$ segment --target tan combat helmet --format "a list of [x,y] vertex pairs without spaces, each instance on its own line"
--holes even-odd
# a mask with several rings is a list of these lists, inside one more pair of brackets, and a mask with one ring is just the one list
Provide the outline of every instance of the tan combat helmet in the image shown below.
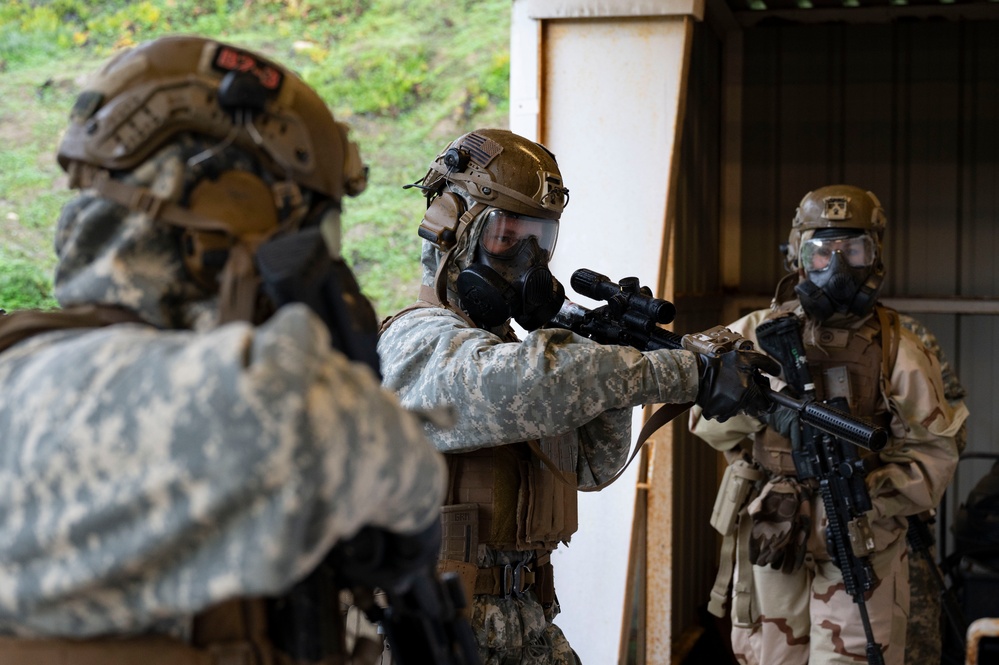
[[[296,230],[304,223],[319,224],[332,253],[339,254],[339,212],[342,196],[359,194],[366,187],[366,171],[356,145],[348,140],[346,125],[337,122],[319,95],[291,71],[254,52],[214,40],[191,36],[171,36],[154,40],[114,56],[87,84],[77,99],[57,153],[59,164],[68,172],[70,188],[92,188],[99,196],[182,231],[183,258],[190,278],[209,292],[220,291],[220,321],[251,318],[256,296],[256,278],[252,260],[258,246],[276,234]],[[183,135],[206,140],[209,147],[188,159],[184,167],[190,172],[227,151],[240,150],[257,162],[262,178],[245,171],[229,170],[217,176],[199,178],[189,193],[155,191],[135,184],[127,175]]]
[[[419,186],[428,198],[428,210],[420,230],[420,236],[430,241],[443,251],[450,249],[475,215],[488,206],[519,214],[558,221],[568,201],[568,190],[564,185],[554,155],[545,147],[507,130],[497,129],[478,129],[458,137],[434,159]],[[460,188],[477,204],[475,212],[467,211],[465,202],[445,187],[449,184]]]
[[346,125],[336,122],[323,100],[295,74],[257,54],[224,43],[198,37],[174,36],[157,39],[122,53],[110,60],[88,83],[72,110],[70,122],[58,150],[58,162],[71,176],[70,187],[79,187],[79,163],[109,170],[125,170],[135,167],[173,136],[184,131],[230,141],[256,155],[277,178],[291,180],[338,203],[344,194],[357,195],[366,185],[365,171],[356,147],[348,141]]
[[810,192],[803,197],[796,211],[788,241],[786,256],[789,268],[795,271],[799,270],[800,248],[802,243],[810,239],[816,230],[823,229],[859,230],[868,233],[875,241],[877,251],[876,266],[882,270],[882,246],[886,217],[879,200],[873,193],[858,187],[845,185],[830,185]]

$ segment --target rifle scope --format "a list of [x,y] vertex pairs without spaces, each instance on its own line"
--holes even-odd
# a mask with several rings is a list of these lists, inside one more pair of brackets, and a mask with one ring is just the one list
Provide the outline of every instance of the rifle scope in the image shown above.
[[625,277],[617,284],[606,276],[585,268],[575,270],[570,279],[570,284],[576,292],[596,300],[604,300],[613,306],[618,302],[622,310],[628,309],[639,312],[649,317],[656,323],[665,324],[672,322],[676,314],[675,306],[669,301],[653,297],[650,289],[641,286],[638,277]]

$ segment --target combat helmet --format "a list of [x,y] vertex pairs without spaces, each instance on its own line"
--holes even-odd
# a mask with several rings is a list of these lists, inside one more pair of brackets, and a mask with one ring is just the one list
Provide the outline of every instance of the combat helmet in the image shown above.
[[365,173],[355,146],[348,142],[346,125],[336,122],[323,100],[293,72],[253,52],[213,40],[191,36],[163,37],[120,53],[91,78],[72,109],[69,125],[56,152],[59,164],[73,176],[75,164],[86,164],[110,170],[123,170],[135,167],[172,137],[182,132],[191,132],[231,141],[258,156],[275,177],[291,180],[338,202],[344,194],[357,195],[366,185]]
[[881,261],[883,236],[886,223],[886,217],[880,202],[874,194],[859,187],[844,185],[830,185],[810,192],[803,197],[796,210],[788,240],[786,257],[790,269],[798,271],[801,243],[811,238],[816,230],[827,229],[857,230],[867,233],[876,241],[877,261]]
[[[93,190],[100,198],[178,230],[188,276],[208,293],[220,292],[220,319],[246,318],[256,289],[252,259],[257,247],[269,238],[311,224],[320,225],[327,239],[339,237],[339,213],[342,196],[359,194],[366,186],[366,169],[344,123],[337,122],[319,95],[291,71],[254,52],[218,41],[194,36],[173,36],[156,39],[116,55],[89,80],[78,97],[57,152],[58,163],[68,172],[70,188]],[[196,154],[184,155],[179,170],[184,183],[177,187],[158,187],[137,176],[150,158],[182,143],[196,146]]]

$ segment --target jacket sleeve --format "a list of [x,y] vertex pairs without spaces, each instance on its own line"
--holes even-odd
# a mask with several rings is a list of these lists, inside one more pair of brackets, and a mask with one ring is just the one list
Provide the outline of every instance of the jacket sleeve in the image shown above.
[[[427,427],[428,434],[438,449],[449,453],[561,434],[586,425],[608,411],[649,403],[692,401],[696,395],[698,378],[695,357],[687,351],[658,351],[643,353],[629,347],[598,344],[564,329],[542,329],[529,333],[522,342],[505,342],[490,332],[469,325],[444,308],[422,308],[399,317],[381,335],[378,347],[385,385],[397,392],[403,405],[413,409],[451,408],[456,420],[454,428]],[[597,439],[608,422],[605,418],[592,424],[589,440]],[[624,414],[608,417],[623,423]]]
[[82,636],[143,631],[189,615],[226,598],[279,593],[313,569],[336,541],[369,524],[400,532],[418,532],[436,519],[447,473],[443,461],[425,438],[418,420],[401,409],[394,396],[382,389],[375,373],[331,350],[326,328],[303,306],[293,304],[258,329],[237,322],[206,333],[164,332],[141,326],[117,326],[82,333],[61,331],[22,342],[0,356],[0,382],[6,396],[0,408],[0,429],[5,445],[0,475],[0,633]]
[[958,453],[954,438],[969,413],[962,401],[951,406],[945,397],[940,368],[935,356],[908,330],[903,329],[898,355],[892,375],[889,402],[893,415],[891,426],[892,437],[888,447],[879,454],[883,465],[869,473],[867,478],[875,514],[878,518],[902,517],[924,511],[936,506],[952,477],[958,461]]

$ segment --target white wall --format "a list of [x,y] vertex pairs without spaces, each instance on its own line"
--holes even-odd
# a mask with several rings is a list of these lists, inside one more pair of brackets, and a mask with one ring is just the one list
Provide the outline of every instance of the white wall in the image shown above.
[[[616,280],[633,275],[654,289],[661,282],[670,169],[680,91],[680,75],[691,7],[690,3],[604,1],[599,3],[514,0],[511,43],[511,130],[544,143],[555,153],[571,199],[562,218],[560,235],[552,269],[567,288],[572,271],[585,266]],[[635,492],[637,461],[618,482],[601,492],[579,494],[580,527],[568,547],[560,547],[553,557],[556,589],[563,610],[558,622],[584,663],[601,665],[617,662]],[[570,292],[569,297],[590,308],[597,304]],[[636,408],[634,434],[641,426],[641,411]],[[661,15],[630,18],[648,10]],[[672,8],[681,8],[680,15],[664,16]]]

